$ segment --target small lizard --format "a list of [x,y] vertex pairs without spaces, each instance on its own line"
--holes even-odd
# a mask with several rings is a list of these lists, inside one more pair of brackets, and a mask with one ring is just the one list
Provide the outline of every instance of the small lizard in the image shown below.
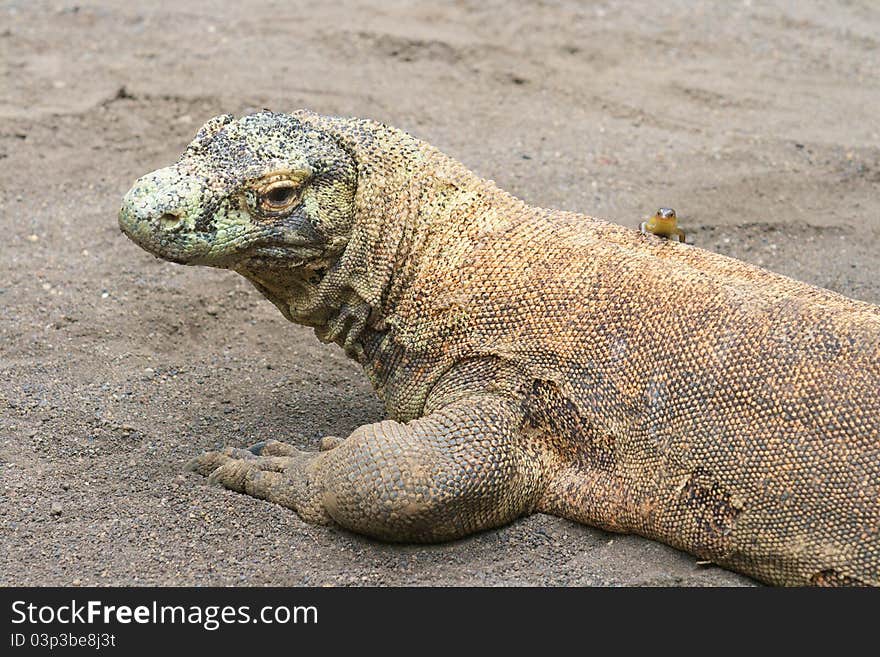
[[678,225],[676,213],[674,209],[668,208],[659,208],[648,220],[640,223],[640,231],[644,234],[651,234],[668,239],[675,239],[679,242],[686,243],[686,234]]

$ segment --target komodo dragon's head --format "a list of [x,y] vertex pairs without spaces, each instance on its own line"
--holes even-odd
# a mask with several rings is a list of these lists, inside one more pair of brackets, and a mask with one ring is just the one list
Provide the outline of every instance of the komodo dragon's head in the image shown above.
[[[468,257],[470,240],[481,236],[493,220],[500,225],[507,215],[485,211],[502,192],[441,152],[404,132],[374,121],[341,117],[326,117],[302,109],[294,114],[278,114],[266,111],[236,119],[228,115],[216,117],[203,126],[176,164],[141,177],[125,196],[118,220],[123,232],[145,250],[159,257],[179,264],[212,266],[234,270],[252,282],[289,320],[313,327],[321,340],[339,342],[352,357],[360,358],[359,337],[366,327],[383,330],[385,317],[394,309],[397,296],[405,295],[415,264],[427,251]],[[450,249],[449,240],[463,242]]]
[[125,197],[118,217],[121,230],[141,247],[160,258],[183,264],[256,269],[268,267],[297,268],[332,258],[345,248],[353,217],[357,174],[354,160],[335,138],[294,116],[264,111],[236,120],[228,114],[208,120],[174,166],[162,168],[138,179]]

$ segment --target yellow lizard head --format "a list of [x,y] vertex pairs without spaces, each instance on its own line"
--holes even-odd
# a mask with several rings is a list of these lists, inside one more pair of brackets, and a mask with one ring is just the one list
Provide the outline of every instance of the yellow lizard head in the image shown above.
[[656,235],[669,236],[676,234],[677,226],[677,217],[674,209],[668,208],[659,208],[648,221],[645,228],[650,232]]

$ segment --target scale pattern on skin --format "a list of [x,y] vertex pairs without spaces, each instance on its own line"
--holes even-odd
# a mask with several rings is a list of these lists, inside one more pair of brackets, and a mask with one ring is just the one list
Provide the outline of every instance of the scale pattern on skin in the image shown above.
[[[540,510],[611,530],[651,537],[771,584],[880,584],[880,309],[727,257],[616,226],[585,215],[531,207],[407,133],[372,121],[299,113],[212,118],[176,164],[141,178],[126,197],[119,219],[123,231],[143,248],[171,261],[229,268],[245,276],[292,321],[314,327],[319,339],[336,342],[365,368],[391,419],[359,428],[343,441],[327,441],[328,450],[310,454],[276,441],[251,451],[232,448],[199,456],[191,467],[232,489],[289,506],[309,522],[332,523],[385,540],[426,542],[454,539]],[[273,209],[268,194],[272,184],[292,188],[290,205]]]

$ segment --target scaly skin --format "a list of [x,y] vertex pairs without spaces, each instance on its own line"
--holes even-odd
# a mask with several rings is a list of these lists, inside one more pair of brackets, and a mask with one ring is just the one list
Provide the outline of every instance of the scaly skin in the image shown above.
[[343,441],[329,439],[320,453],[305,453],[283,443],[207,453],[191,467],[232,489],[291,507],[309,522],[332,523],[388,541],[440,541],[501,525],[538,510],[615,531],[639,533],[773,584],[880,584],[880,309],[716,254],[581,215],[529,207],[427,144],[393,128],[369,121],[324,117],[303,111],[288,115],[265,112],[242,118],[219,117],[206,124],[177,164],[140,178],[126,197],[119,218],[121,230],[149,252],[175,262],[229,268],[245,276],[292,321],[314,327],[319,339],[336,342],[365,368],[391,419],[359,428]]

